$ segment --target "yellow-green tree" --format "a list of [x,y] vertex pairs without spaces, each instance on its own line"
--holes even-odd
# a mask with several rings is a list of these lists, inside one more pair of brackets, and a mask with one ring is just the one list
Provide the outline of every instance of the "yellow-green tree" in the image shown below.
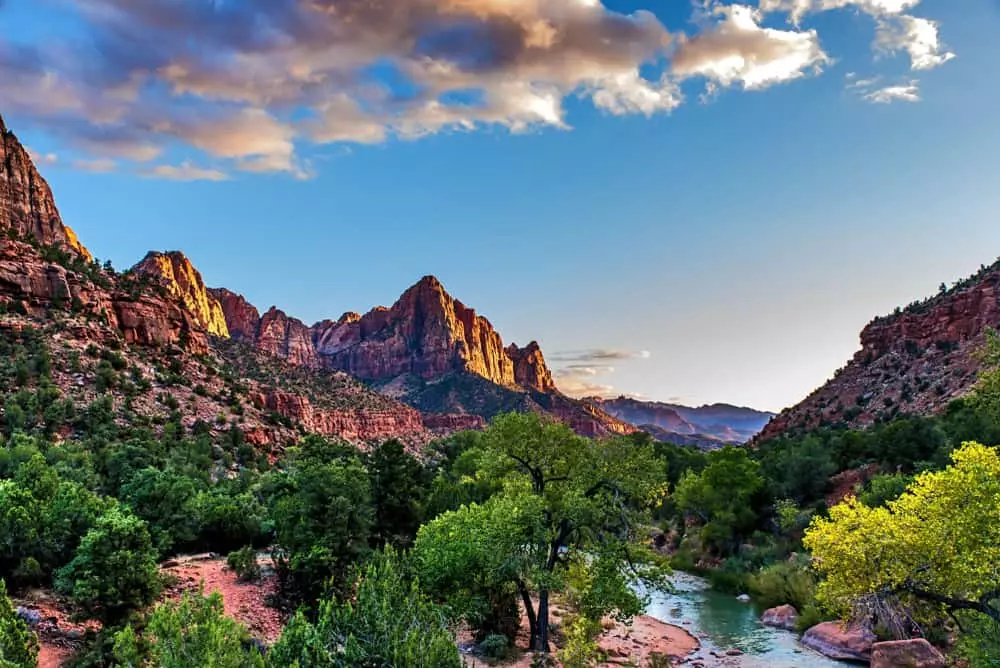
[[1000,623],[1000,454],[993,448],[970,442],[952,453],[953,464],[942,471],[920,474],[901,497],[882,507],[870,508],[852,497],[831,509],[829,518],[816,518],[807,531],[803,544],[813,553],[813,563],[824,579],[817,594],[821,602],[843,615],[873,615],[899,635],[907,635],[906,623],[945,615]]

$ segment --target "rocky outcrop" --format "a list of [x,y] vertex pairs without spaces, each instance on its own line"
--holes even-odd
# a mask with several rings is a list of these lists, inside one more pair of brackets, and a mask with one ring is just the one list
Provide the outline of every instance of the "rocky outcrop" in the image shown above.
[[809,628],[801,638],[802,644],[813,649],[830,658],[838,660],[868,663],[871,659],[873,644],[877,638],[871,630],[864,626],[856,624],[850,625],[845,625],[840,622],[828,621]]
[[256,339],[256,345],[262,352],[282,358],[296,365],[313,368],[320,366],[319,359],[312,341],[312,331],[301,321],[290,316],[273,306],[260,319]]
[[926,640],[922,638],[915,639],[883,642],[876,643],[872,646],[871,663],[871,668],[946,668],[948,663],[944,656]]
[[252,397],[253,402],[258,408],[276,413],[297,422],[308,431],[324,435],[332,435],[352,441],[370,441],[421,436],[425,433],[424,421],[418,411],[401,405],[395,410],[370,410],[362,408],[348,409],[322,409],[314,407],[308,398],[285,392],[272,392]]
[[794,606],[786,604],[765,610],[761,617],[761,623],[766,626],[774,627],[792,631],[796,630],[796,626],[799,616],[798,612]]
[[92,259],[90,253],[78,240],[74,232],[63,224],[51,191],[45,179],[39,174],[28,153],[13,133],[9,131],[0,116],[0,229],[21,238],[30,238],[43,245],[56,246],[78,254],[88,261]]
[[984,343],[986,328],[1000,328],[1000,265],[999,261],[933,297],[872,321],[860,333],[861,350],[827,382],[795,406],[785,410],[770,422],[757,440],[765,440],[785,433],[811,430],[822,424],[840,424],[862,428],[899,414],[929,415],[940,411],[954,399],[967,393],[975,382],[980,363],[977,356]]
[[209,334],[225,337],[229,336],[229,332],[221,304],[216,297],[207,291],[201,275],[184,254],[178,251],[162,252],[150,251],[143,260],[131,269],[135,274],[152,279],[167,289],[168,293],[179,299],[194,317]]
[[530,391],[546,393],[556,391],[556,387],[550,370],[547,366],[543,355],[537,342],[532,341],[524,348],[519,348],[515,343],[508,346],[505,352],[512,361],[513,365],[515,382],[521,387]]
[[260,312],[242,296],[224,288],[214,289],[209,288],[207,293],[219,303],[229,336],[238,342],[255,343],[260,323]]
[[435,433],[446,434],[470,430],[480,430],[485,428],[487,422],[479,415],[447,413],[427,413],[422,415],[424,427]]
[[127,343],[158,346],[168,344],[176,344],[193,354],[203,354],[208,352],[207,338],[201,323],[187,310],[175,302],[146,295],[141,295],[136,298],[116,299],[113,304],[118,327],[122,332]]

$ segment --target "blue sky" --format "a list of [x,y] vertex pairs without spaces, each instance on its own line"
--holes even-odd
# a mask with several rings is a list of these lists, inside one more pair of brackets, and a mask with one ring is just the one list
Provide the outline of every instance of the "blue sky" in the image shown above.
[[[389,303],[423,274],[436,274],[453,294],[489,317],[509,343],[537,339],[548,355],[595,348],[622,353],[560,378],[566,389],[629,393],[690,403],[726,401],[775,410],[795,402],[831,375],[858,347],[857,333],[868,320],[976,270],[1000,255],[997,130],[1000,6],[984,0],[762,0],[752,24],[782,34],[739,30],[736,5],[565,0],[488,0],[469,10],[468,0],[407,0],[424,23],[429,15],[443,25],[402,53],[388,35],[314,34],[287,16],[228,17],[196,43],[176,36],[232,3],[195,3],[172,24],[147,9],[178,3],[152,0],[133,12],[123,0],[8,0],[0,3],[0,114],[38,156],[65,219],[95,254],[125,268],[151,249],[183,249],[210,283],[241,292],[263,309],[274,303],[307,322]],[[270,56],[270,33],[256,33],[263,17],[315,48],[280,72],[247,58]],[[548,31],[572,37],[574,47],[511,48],[504,31],[511,24],[549,26],[536,39],[549,45]],[[936,22],[938,42],[929,44],[908,17]],[[424,67],[430,60],[453,68],[444,80]],[[645,9],[656,14],[623,25],[621,16]],[[244,5],[292,7],[297,0]]]

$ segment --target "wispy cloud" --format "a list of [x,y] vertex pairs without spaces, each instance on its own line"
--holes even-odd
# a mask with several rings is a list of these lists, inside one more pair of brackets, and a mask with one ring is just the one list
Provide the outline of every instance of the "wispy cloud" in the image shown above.
[[918,83],[914,80],[909,83],[884,87],[865,93],[863,98],[868,101],[879,104],[888,104],[899,101],[913,103],[921,101]]
[[910,55],[912,70],[925,70],[935,68],[955,58],[955,54],[947,50],[940,40],[938,23],[927,19],[904,15],[879,21],[875,43],[876,49],[883,53],[893,54],[903,50]]
[[561,391],[570,396],[577,397],[595,396],[602,397],[612,397],[622,395],[607,378],[615,373],[616,367],[609,363],[630,360],[641,360],[650,358],[651,354],[645,350],[625,350],[601,348],[592,348],[557,352],[547,357],[548,361],[554,363],[553,375],[557,385]]
[[200,180],[215,181],[223,181],[231,178],[225,173],[216,169],[203,168],[195,166],[189,161],[185,161],[178,165],[158,165],[148,169],[140,170],[141,175],[179,181],[196,181]]
[[603,362],[632,359],[645,359],[651,356],[650,352],[645,350],[631,351],[612,349],[593,348],[580,350],[560,351],[548,356],[549,361],[562,362]]
[[58,158],[57,154],[51,152],[42,154],[35,151],[29,147],[25,147],[31,159],[36,166],[51,166],[58,163]]
[[72,166],[77,169],[93,173],[108,173],[113,172],[117,169],[117,164],[115,160],[106,158],[99,158],[95,159],[77,160],[73,161]]

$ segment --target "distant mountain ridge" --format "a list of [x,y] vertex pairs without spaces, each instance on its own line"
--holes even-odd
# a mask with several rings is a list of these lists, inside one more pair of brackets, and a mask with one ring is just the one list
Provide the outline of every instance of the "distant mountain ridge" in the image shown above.
[[978,272],[931,297],[872,320],[860,333],[861,349],[829,380],[796,405],[781,412],[763,431],[758,438],[764,440],[788,433],[795,433],[827,425],[845,425],[858,428],[867,427],[900,414],[930,415],[942,410],[953,400],[969,392],[976,381],[980,363],[977,355],[984,345],[986,328],[1000,328],[1000,264],[999,260],[990,266],[982,266]]
[[751,439],[774,417],[773,413],[719,403],[697,407],[691,407],[663,402],[647,401],[625,396],[610,399],[594,397],[586,399],[587,402],[616,417],[640,428],[661,440],[704,447],[717,447],[727,444],[741,444]]

